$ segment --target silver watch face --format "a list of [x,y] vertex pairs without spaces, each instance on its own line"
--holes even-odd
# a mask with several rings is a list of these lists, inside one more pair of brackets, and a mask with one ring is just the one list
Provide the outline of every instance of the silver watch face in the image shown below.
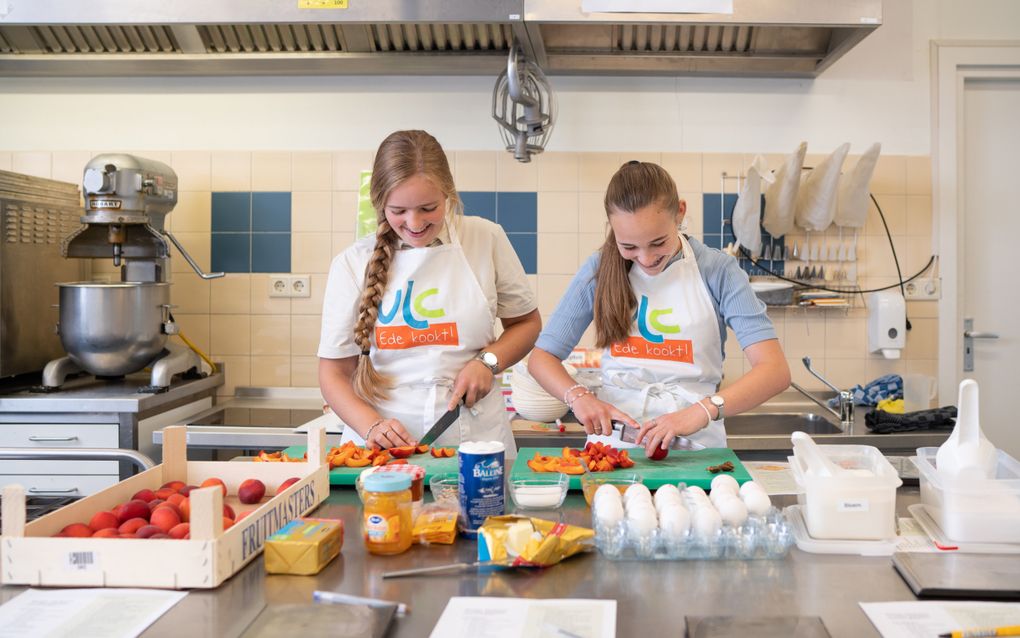
[[719,407],[723,406],[725,402],[721,396],[715,395],[710,398],[711,403]]
[[491,352],[485,352],[481,354],[481,359],[488,367],[494,367],[498,365],[498,360],[495,354]]

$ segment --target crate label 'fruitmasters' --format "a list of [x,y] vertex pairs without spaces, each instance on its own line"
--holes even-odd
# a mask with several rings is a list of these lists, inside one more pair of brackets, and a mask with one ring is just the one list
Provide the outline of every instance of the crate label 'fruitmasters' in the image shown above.
[[283,503],[254,520],[252,524],[242,531],[242,560],[246,560],[251,555],[261,550],[267,538],[292,520],[300,517],[306,511],[315,505],[315,488],[314,483],[309,483],[292,495]]

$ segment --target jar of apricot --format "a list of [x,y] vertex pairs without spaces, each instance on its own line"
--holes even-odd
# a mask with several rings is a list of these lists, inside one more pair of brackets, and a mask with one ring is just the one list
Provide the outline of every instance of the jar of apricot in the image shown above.
[[363,514],[362,523],[364,540],[367,551],[373,554],[386,555],[398,554],[407,550],[411,545],[413,532],[411,506],[412,502],[411,491],[412,478],[409,474],[386,472],[376,472],[363,477]]

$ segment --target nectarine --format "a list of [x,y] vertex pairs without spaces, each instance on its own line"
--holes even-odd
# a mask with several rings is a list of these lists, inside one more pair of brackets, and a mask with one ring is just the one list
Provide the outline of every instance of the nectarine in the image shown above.
[[133,518],[124,522],[119,526],[118,531],[122,534],[128,534],[132,536],[140,529],[148,524],[147,520],[143,518]]
[[137,538],[149,538],[156,534],[160,534],[164,533],[163,529],[157,526],[153,525],[146,525],[136,531],[135,536]]
[[178,539],[182,539],[189,535],[190,530],[190,526],[188,522],[180,523],[169,530],[168,535],[172,538]]
[[113,528],[117,528],[120,522],[116,514],[111,511],[101,511],[92,516],[88,525],[94,532],[104,529]]
[[162,531],[167,532],[174,527],[182,522],[179,514],[167,505],[156,509],[151,515],[150,524],[160,528]]
[[278,495],[284,491],[290,486],[299,481],[300,481],[300,477],[291,477],[282,483],[278,488],[275,495]]
[[137,500],[133,500],[115,507],[114,512],[121,523],[134,518],[142,518],[148,521],[150,514],[149,506],[145,501]]
[[170,481],[161,486],[161,489],[167,488],[172,490],[176,492],[187,485],[182,481]]
[[150,489],[144,489],[137,492],[132,496],[132,500],[141,500],[145,502],[148,502],[156,498],[156,495],[154,491]]
[[223,509],[223,515],[229,518],[234,519],[236,518],[235,513],[232,507],[224,502]]
[[92,537],[95,538],[117,538],[121,535],[119,531],[115,528],[104,528],[95,532]]
[[222,488],[223,496],[227,496],[227,488],[222,480],[218,478],[213,477],[207,479],[201,483],[200,487],[204,488],[218,485]]
[[58,533],[62,536],[71,537],[91,537],[93,534],[93,530],[86,525],[81,523],[74,523],[66,526]]
[[257,479],[247,479],[240,484],[238,491],[238,498],[241,503],[248,504],[259,503],[264,496],[266,491],[265,483]]

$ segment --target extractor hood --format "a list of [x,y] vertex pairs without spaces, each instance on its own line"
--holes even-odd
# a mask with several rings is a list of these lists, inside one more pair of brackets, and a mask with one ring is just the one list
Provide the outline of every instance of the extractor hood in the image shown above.
[[395,74],[406,75],[494,75],[501,71],[513,40],[548,74],[611,75],[720,75],[814,77],[881,24],[882,0],[733,0],[733,14],[583,13],[580,0],[90,0],[0,0],[0,76],[232,75],[294,75]]

